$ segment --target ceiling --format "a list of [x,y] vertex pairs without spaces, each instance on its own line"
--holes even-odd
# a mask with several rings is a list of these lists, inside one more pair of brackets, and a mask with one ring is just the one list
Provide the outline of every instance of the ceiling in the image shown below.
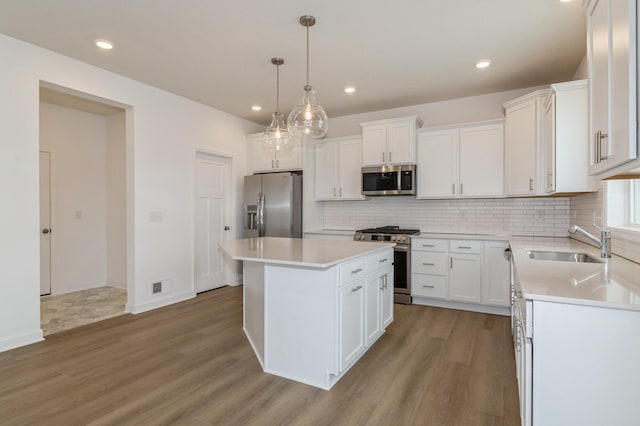
[[[329,117],[386,109],[570,80],[586,52],[586,18],[579,0],[564,2],[557,0],[329,0],[135,0],[22,0],[3,2],[0,17],[0,32],[208,105],[246,119],[267,125],[275,108],[276,70],[270,59],[276,56],[286,59],[280,70],[280,110],[286,114],[300,98],[305,81],[305,29],[297,21],[301,15],[310,14],[316,17],[317,24],[310,28],[310,81]],[[99,38],[111,40],[115,46],[112,51],[101,51],[92,43]],[[475,68],[476,60],[492,59],[491,67],[481,70]],[[354,85],[358,90],[350,95],[343,92],[346,85]],[[262,105],[262,112],[253,112],[250,107],[255,104]]]

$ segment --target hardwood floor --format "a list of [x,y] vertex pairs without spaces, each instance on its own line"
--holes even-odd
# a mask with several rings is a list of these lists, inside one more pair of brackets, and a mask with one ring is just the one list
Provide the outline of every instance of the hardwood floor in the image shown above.
[[139,315],[125,315],[50,336],[46,341],[0,354],[0,425],[167,424],[207,425],[519,425],[519,419],[514,357],[507,317],[419,306],[395,305],[395,321],[369,352],[329,392],[263,373],[242,330],[242,287],[227,287],[199,295],[196,299]]

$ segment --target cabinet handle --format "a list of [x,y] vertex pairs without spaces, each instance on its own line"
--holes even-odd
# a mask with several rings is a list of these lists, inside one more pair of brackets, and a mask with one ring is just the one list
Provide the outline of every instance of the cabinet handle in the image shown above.
[[528,190],[533,191],[533,180],[531,177],[529,180],[529,187],[530,189]]
[[333,191],[333,196],[336,197],[336,189],[334,186]]
[[272,164],[272,168],[275,168],[275,160],[273,159],[271,160]]
[[423,262],[422,265],[429,266],[436,266],[434,265],[436,264],[432,263]]
[[464,184],[460,183],[460,195],[463,195],[463,185]]
[[356,292],[360,290],[361,288],[362,290],[362,285],[358,285],[357,287],[351,289],[352,292]]
[[608,138],[608,134],[600,132],[599,130],[598,135],[599,140],[600,152],[599,159],[601,160],[605,160],[609,158],[608,153],[608,148],[607,151],[607,155],[603,155],[602,142],[603,139],[607,139]]
[[594,147],[594,164],[598,164],[600,161],[600,139],[599,137],[600,131],[596,131],[598,132],[594,132],[594,139],[593,143]]
[[383,152],[382,155],[382,161],[384,164],[385,160],[385,152]]
[[387,290],[386,289],[388,288],[388,284],[387,275],[384,275],[383,278],[383,289]]
[[458,249],[470,249],[473,247],[469,246],[458,246]]
[[452,195],[455,195],[455,184],[452,184]]
[[436,287],[432,285],[422,285],[423,288],[432,288],[432,289]]
[[342,197],[342,189],[340,186],[339,191],[339,197]]
[[351,274],[355,274],[361,272],[362,272],[362,268],[357,268],[359,269],[353,270],[352,269]]
[[550,189],[552,186],[552,172],[548,172],[547,177],[547,185]]
[[450,257],[450,268],[453,269],[453,257]]
[[392,162],[392,152],[389,152],[388,154],[389,162]]
[[388,259],[389,258],[385,258],[380,260],[379,259],[379,263],[382,263],[387,261]]
[[428,244],[422,244],[422,247],[434,247],[434,245]]
[[276,159],[276,168],[279,168],[279,159]]

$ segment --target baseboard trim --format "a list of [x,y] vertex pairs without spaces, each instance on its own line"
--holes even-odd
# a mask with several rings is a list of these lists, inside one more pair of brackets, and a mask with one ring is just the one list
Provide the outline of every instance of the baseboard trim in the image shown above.
[[191,299],[195,297],[195,293],[191,291],[184,292],[160,298],[155,298],[152,300],[136,305],[132,305],[127,303],[125,308],[127,312],[134,314],[138,314],[173,304]]
[[0,340],[0,352],[6,351],[31,344],[43,341],[44,339],[42,330],[40,328],[36,331],[17,336],[13,336]]
[[511,307],[504,307],[492,306],[468,303],[459,302],[425,298],[417,296],[413,296],[412,299],[413,299],[412,303],[418,305],[437,307],[483,313],[507,316],[511,316]]

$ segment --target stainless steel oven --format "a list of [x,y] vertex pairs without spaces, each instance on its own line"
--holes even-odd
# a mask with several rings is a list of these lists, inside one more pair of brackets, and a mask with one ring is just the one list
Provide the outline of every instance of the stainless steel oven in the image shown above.
[[397,226],[384,226],[386,227],[372,228],[356,231],[354,238],[355,241],[370,241],[391,242],[396,243],[394,250],[394,303],[412,304],[411,291],[411,252],[410,235],[419,233],[421,231],[414,229],[402,229]]

